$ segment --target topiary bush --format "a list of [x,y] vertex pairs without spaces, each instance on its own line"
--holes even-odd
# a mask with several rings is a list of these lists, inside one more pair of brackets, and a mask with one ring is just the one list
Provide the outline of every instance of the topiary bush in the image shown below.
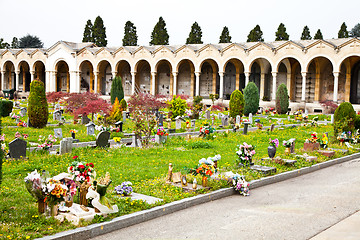
[[181,97],[176,97],[178,96],[174,95],[173,98],[168,104],[169,111],[172,111],[173,115],[172,114],[172,118],[177,118],[175,117],[180,116],[184,115],[185,112],[187,108],[187,105],[186,100],[181,99]]
[[351,103],[347,102],[342,102],[339,106],[335,111],[334,116],[334,131],[335,135],[336,135],[343,132],[349,132],[349,131],[353,132],[354,130],[354,124],[356,116],[356,114],[353,107]]
[[111,96],[111,104],[114,104],[116,97],[117,97],[120,102],[124,97],[124,93],[122,85],[122,81],[121,77],[118,76],[114,78],[112,82],[110,94]]
[[247,115],[250,113],[254,114],[257,113],[259,106],[259,91],[255,83],[251,82],[250,81],[246,87],[245,86],[244,93],[244,99],[245,103],[244,108],[244,114]]
[[240,90],[236,90],[234,91],[233,91],[230,97],[229,107],[230,109],[230,116],[234,118],[238,115],[242,116],[243,115],[244,107],[244,97]]
[[284,114],[288,112],[289,102],[289,98],[287,88],[285,84],[280,84],[277,90],[276,95],[276,110],[278,114]]
[[1,99],[0,102],[0,115],[1,117],[5,117],[10,116],[8,115],[12,112],[13,106],[13,102],[9,100],[3,99]]
[[30,85],[30,92],[28,100],[28,114],[29,120],[32,126],[36,128],[42,128],[46,126],[48,119],[48,105],[45,93],[44,83],[37,79],[33,81],[32,81]]

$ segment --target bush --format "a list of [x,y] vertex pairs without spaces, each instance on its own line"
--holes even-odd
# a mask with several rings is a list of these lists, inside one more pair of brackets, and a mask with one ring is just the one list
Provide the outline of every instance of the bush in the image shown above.
[[[0,186],[2,182],[2,167],[4,155],[4,152],[1,148],[0,151]],[[2,134],[2,130],[1,119],[0,117],[0,135]],[[4,141],[0,141],[0,146],[3,142]]]
[[110,113],[110,115],[108,119],[110,121],[116,122],[122,120],[122,111],[120,103],[117,97],[116,97],[115,101],[112,107],[112,109]]
[[172,118],[177,118],[175,117],[180,116],[184,115],[185,112],[187,108],[187,105],[186,100],[181,99],[181,97],[176,97],[178,96],[174,95],[173,98],[168,104],[169,111],[172,111],[173,115],[172,114]]
[[124,97],[124,93],[122,85],[122,81],[121,77],[118,76],[114,78],[112,82],[110,96],[111,94],[111,104],[114,104],[116,97],[120,102]]
[[30,85],[30,92],[28,102],[28,114],[29,120],[32,126],[36,128],[42,128],[46,126],[48,119],[48,105],[45,93],[44,83],[37,79],[33,81],[32,81]]
[[233,91],[230,97],[229,107],[230,109],[230,115],[233,119],[234,118],[238,115],[242,116],[243,115],[244,107],[244,97],[240,90],[236,90],[234,91]]
[[126,111],[128,106],[127,107],[127,103],[125,99],[122,99],[120,102],[121,111]]
[[347,102],[342,102],[339,106],[335,111],[334,118],[334,131],[335,135],[339,134],[339,133],[351,131],[352,133],[354,130],[354,124],[356,116],[356,114],[351,103]]
[[250,113],[254,114],[257,113],[259,106],[259,91],[255,83],[251,82],[250,81],[246,87],[245,86],[244,93],[244,99],[245,103],[244,110],[244,114],[247,115]]
[[276,110],[278,114],[284,114],[288,112],[289,102],[289,98],[287,88],[285,84],[280,84],[280,85],[277,90],[276,95]]
[[360,115],[356,115],[355,119],[354,124],[355,129],[360,129]]
[[9,100],[2,99],[1,101],[0,99],[0,115],[1,117],[5,117],[10,116],[8,115],[12,112],[13,106],[13,102]]
[[193,114],[191,118],[194,119],[198,119],[199,117],[199,112],[202,110],[203,106],[203,102],[202,104],[203,97],[201,96],[194,96],[193,99]]

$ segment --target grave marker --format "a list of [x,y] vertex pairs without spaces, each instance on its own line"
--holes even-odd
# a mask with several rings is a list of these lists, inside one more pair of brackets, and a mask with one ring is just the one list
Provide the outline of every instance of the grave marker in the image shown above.
[[195,124],[196,120],[194,119],[192,119],[191,122],[191,128],[195,128]]
[[53,120],[56,121],[60,121],[61,119],[62,114],[60,110],[57,110],[53,112]]
[[206,119],[210,119],[210,111],[208,110],[207,109],[205,113]]
[[240,125],[241,119],[240,115],[237,115],[236,118],[236,124]]
[[159,113],[159,126],[163,126],[163,113]]
[[20,116],[22,117],[26,115],[27,113],[27,108],[25,107],[21,107],[20,110]]
[[275,128],[275,124],[271,124],[270,131],[272,132],[274,129]]
[[56,111],[60,110],[60,104],[58,103],[55,104],[55,109],[54,110]]
[[181,120],[179,116],[175,118],[176,120],[176,129],[181,129]]
[[249,120],[250,124],[253,124],[253,116],[251,112],[249,115]]
[[123,121],[125,124],[127,117],[127,112],[125,111],[122,112]]
[[55,129],[54,130],[54,134],[56,138],[61,139],[63,138],[62,131],[62,129],[61,128],[57,128]]
[[110,145],[109,140],[110,136],[110,132],[106,131],[102,131],[97,135],[96,142],[96,147],[100,147],[104,148],[105,147],[109,147]]
[[64,138],[64,139],[60,141],[60,146],[59,153],[62,154],[68,153],[72,151],[73,145],[73,139],[71,138]]
[[84,125],[88,124],[91,120],[85,115],[84,114],[81,118],[81,124],[85,124]]
[[85,125],[87,129],[87,135],[93,135],[95,132],[95,124],[93,122],[89,122],[89,123]]
[[24,140],[17,138],[15,139],[9,143],[9,154],[11,158],[19,159],[22,158],[26,158],[26,150],[27,142]]
[[331,124],[335,123],[334,122],[334,114],[331,114]]

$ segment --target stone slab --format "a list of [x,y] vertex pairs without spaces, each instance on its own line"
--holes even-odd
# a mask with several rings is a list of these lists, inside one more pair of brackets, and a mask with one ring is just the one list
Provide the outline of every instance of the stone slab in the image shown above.
[[324,156],[329,157],[331,157],[335,155],[335,151],[322,150],[318,150],[318,152]]
[[197,184],[197,188],[195,189],[192,188],[193,183],[187,183],[187,185],[186,186],[182,186],[181,183],[171,183],[171,185],[182,188],[184,192],[193,192],[198,190],[203,189],[209,190],[211,188],[209,187],[204,187],[200,184],[201,185]]
[[[297,160],[283,159],[276,157],[278,158],[274,158],[274,159],[283,161],[285,165],[292,166],[297,162]],[[262,160],[272,160],[268,157],[264,158],[260,159]]]
[[161,202],[164,200],[159,198],[158,198],[142,194],[133,192],[130,196],[123,196],[126,197],[130,197],[132,201],[133,200],[142,200],[149,204],[153,204],[159,201]]
[[250,169],[261,173],[265,175],[268,175],[272,173],[276,173],[277,169],[275,167],[271,167],[258,165],[254,165],[250,167]]
[[328,148],[328,150],[334,151],[337,152],[335,151],[339,151],[343,153],[344,153],[344,154],[349,152],[349,150],[345,149],[340,149],[332,148]]

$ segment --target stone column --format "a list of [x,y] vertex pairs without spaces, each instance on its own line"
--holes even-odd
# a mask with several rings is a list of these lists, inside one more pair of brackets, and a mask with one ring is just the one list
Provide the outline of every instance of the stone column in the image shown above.
[[58,72],[54,71],[49,71],[49,91],[52,92],[56,92],[57,90],[56,77],[56,73]]
[[291,89],[290,91],[291,85],[291,76],[292,74],[291,73],[287,73],[287,84],[286,84],[289,95],[291,91]]
[[46,85],[45,83],[46,87],[46,92],[51,92],[51,87],[50,89],[51,85],[51,73],[50,71],[46,71],[46,78],[45,76],[46,80]]
[[349,66],[346,71],[345,89],[345,100],[346,102],[350,102],[350,95],[351,79],[351,69]]
[[216,81],[217,75],[216,71],[213,70],[212,79],[212,94],[216,94]]
[[272,86],[273,84],[272,89],[272,100],[275,101],[276,99],[276,89],[277,85],[276,87],[277,76],[277,72],[272,72],[272,79],[273,77],[272,82]]
[[172,73],[173,75],[173,95],[177,95],[177,78],[178,72],[174,72]]
[[1,89],[4,90],[5,88],[5,71],[1,71]]
[[245,88],[249,82],[250,74],[250,72],[244,72],[245,78]]
[[156,72],[151,72],[151,88],[150,93],[153,95],[155,95],[156,87],[155,89],[156,79]]
[[264,96],[265,92],[265,73],[261,73],[260,84],[260,100],[262,100]]
[[17,71],[16,74],[15,85],[16,85],[15,89],[16,87],[16,91],[19,91],[19,83],[20,75],[20,71]]
[[31,83],[34,79],[35,73],[35,71],[30,71],[31,77]]
[[306,84],[306,78],[307,72],[303,72],[301,73],[302,75],[302,88],[301,101],[304,102],[305,102],[305,98]]
[[195,81],[194,72],[191,72],[191,76],[190,85],[191,83],[190,88],[190,96],[193,97],[194,95],[194,85]]
[[135,81],[136,77],[135,79],[136,75],[136,72],[131,72],[132,79],[132,83],[131,94],[133,95],[135,92]]
[[195,87],[195,96],[199,96],[200,88],[199,90],[200,75],[202,73],[198,72],[195,72],[195,79],[196,77],[195,82],[196,86]]
[[219,72],[220,79],[220,83],[219,96],[220,99],[223,99],[224,87],[224,72]]
[[97,93],[98,91],[98,76],[99,72],[95,71],[94,72],[94,78],[95,76],[94,81],[94,86],[95,84],[94,88],[94,92]]
[[333,97],[333,101],[336,102],[338,101],[338,84],[339,72],[333,72],[334,78],[334,88]]
[[314,102],[318,103],[320,98],[320,72],[318,67],[317,66],[315,77],[315,87],[314,98]]
[[235,74],[236,78],[236,88],[234,89],[239,90],[241,89],[239,89],[240,87],[240,73],[238,68],[236,71],[236,76]]

